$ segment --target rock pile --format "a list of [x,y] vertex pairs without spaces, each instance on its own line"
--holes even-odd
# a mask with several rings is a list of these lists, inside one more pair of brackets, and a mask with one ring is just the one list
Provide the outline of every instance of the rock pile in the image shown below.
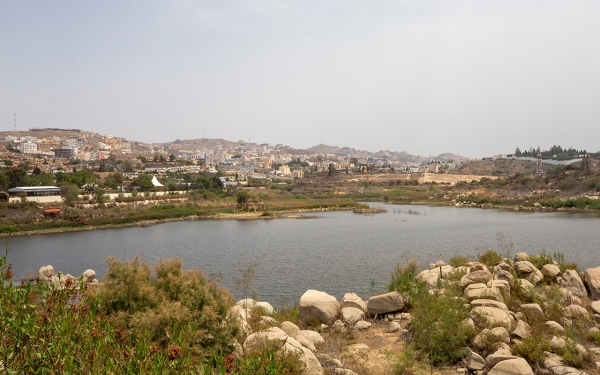
[[64,288],[68,285],[72,285],[79,286],[80,280],[84,286],[97,286],[99,281],[95,278],[96,274],[94,270],[88,269],[78,278],[75,277],[70,274],[55,273],[53,266],[49,265],[40,268],[38,272],[38,282],[44,282],[59,288]]

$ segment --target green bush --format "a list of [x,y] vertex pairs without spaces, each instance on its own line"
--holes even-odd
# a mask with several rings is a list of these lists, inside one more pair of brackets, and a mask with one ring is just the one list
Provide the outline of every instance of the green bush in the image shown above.
[[524,339],[520,343],[513,346],[512,351],[513,355],[521,357],[527,360],[528,363],[542,365],[543,360],[545,351],[550,351],[550,342],[546,339],[537,335],[532,336]]
[[457,267],[466,266],[468,262],[472,261],[473,259],[469,256],[464,256],[458,253],[454,255],[454,256],[450,258],[450,265],[456,268]]
[[388,287],[388,291],[397,291],[404,296],[408,297],[410,302],[417,294],[426,292],[426,286],[424,282],[415,279],[419,272],[419,266],[415,260],[412,260],[404,265],[398,263],[391,275],[391,281]]
[[495,266],[500,263],[503,259],[501,255],[497,252],[493,250],[486,250],[483,254],[479,254],[478,257],[478,261],[491,267]]

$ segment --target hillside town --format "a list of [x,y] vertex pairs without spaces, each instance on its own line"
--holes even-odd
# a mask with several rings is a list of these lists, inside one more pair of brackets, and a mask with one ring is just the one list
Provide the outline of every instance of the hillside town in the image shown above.
[[222,176],[224,184],[246,184],[249,179],[263,179],[276,178],[286,180],[297,180],[320,174],[345,174],[371,172],[410,173],[428,172],[441,173],[454,169],[467,159],[453,154],[444,154],[432,157],[415,156],[406,153],[387,150],[375,152],[321,145],[306,149],[294,149],[288,145],[207,139],[185,140],[163,143],[144,143],[106,134],[102,135],[77,129],[31,128],[27,131],[0,133],[0,167],[21,167],[30,175],[34,173],[43,174],[72,173],[83,168],[97,174],[100,184],[114,172],[120,172],[126,180],[133,180],[143,173],[163,178],[167,173],[206,173]]

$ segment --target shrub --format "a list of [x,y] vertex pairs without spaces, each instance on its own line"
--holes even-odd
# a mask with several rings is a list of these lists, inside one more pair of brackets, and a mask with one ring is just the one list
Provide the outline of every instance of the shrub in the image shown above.
[[415,279],[419,272],[419,266],[415,260],[410,260],[406,265],[397,264],[395,269],[391,275],[391,281],[388,287],[388,291],[399,291],[404,296],[408,296],[410,301],[418,294],[424,291],[426,292],[426,286],[424,282]]
[[483,254],[479,254],[478,257],[478,261],[491,267],[495,266],[500,263],[503,259],[501,255],[497,252],[493,250],[486,250]]
[[466,266],[468,262],[472,261],[472,258],[469,256],[464,256],[458,253],[451,257],[450,260],[450,265],[454,267]]
[[532,336],[524,339],[519,343],[513,346],[512,351],[515,356],[523,357],[528,363],[541,365],[544,358],[544,352],[550,350],[549,340],[546,339],[537,335]]

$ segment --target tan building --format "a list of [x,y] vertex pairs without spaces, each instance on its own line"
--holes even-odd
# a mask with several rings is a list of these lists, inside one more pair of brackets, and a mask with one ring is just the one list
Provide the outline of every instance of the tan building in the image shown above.
[[279,170],[282,174],[286,175],[290,175],[291,174],[291,170],[289,166],[285,165],[281,165],[279,168]]

